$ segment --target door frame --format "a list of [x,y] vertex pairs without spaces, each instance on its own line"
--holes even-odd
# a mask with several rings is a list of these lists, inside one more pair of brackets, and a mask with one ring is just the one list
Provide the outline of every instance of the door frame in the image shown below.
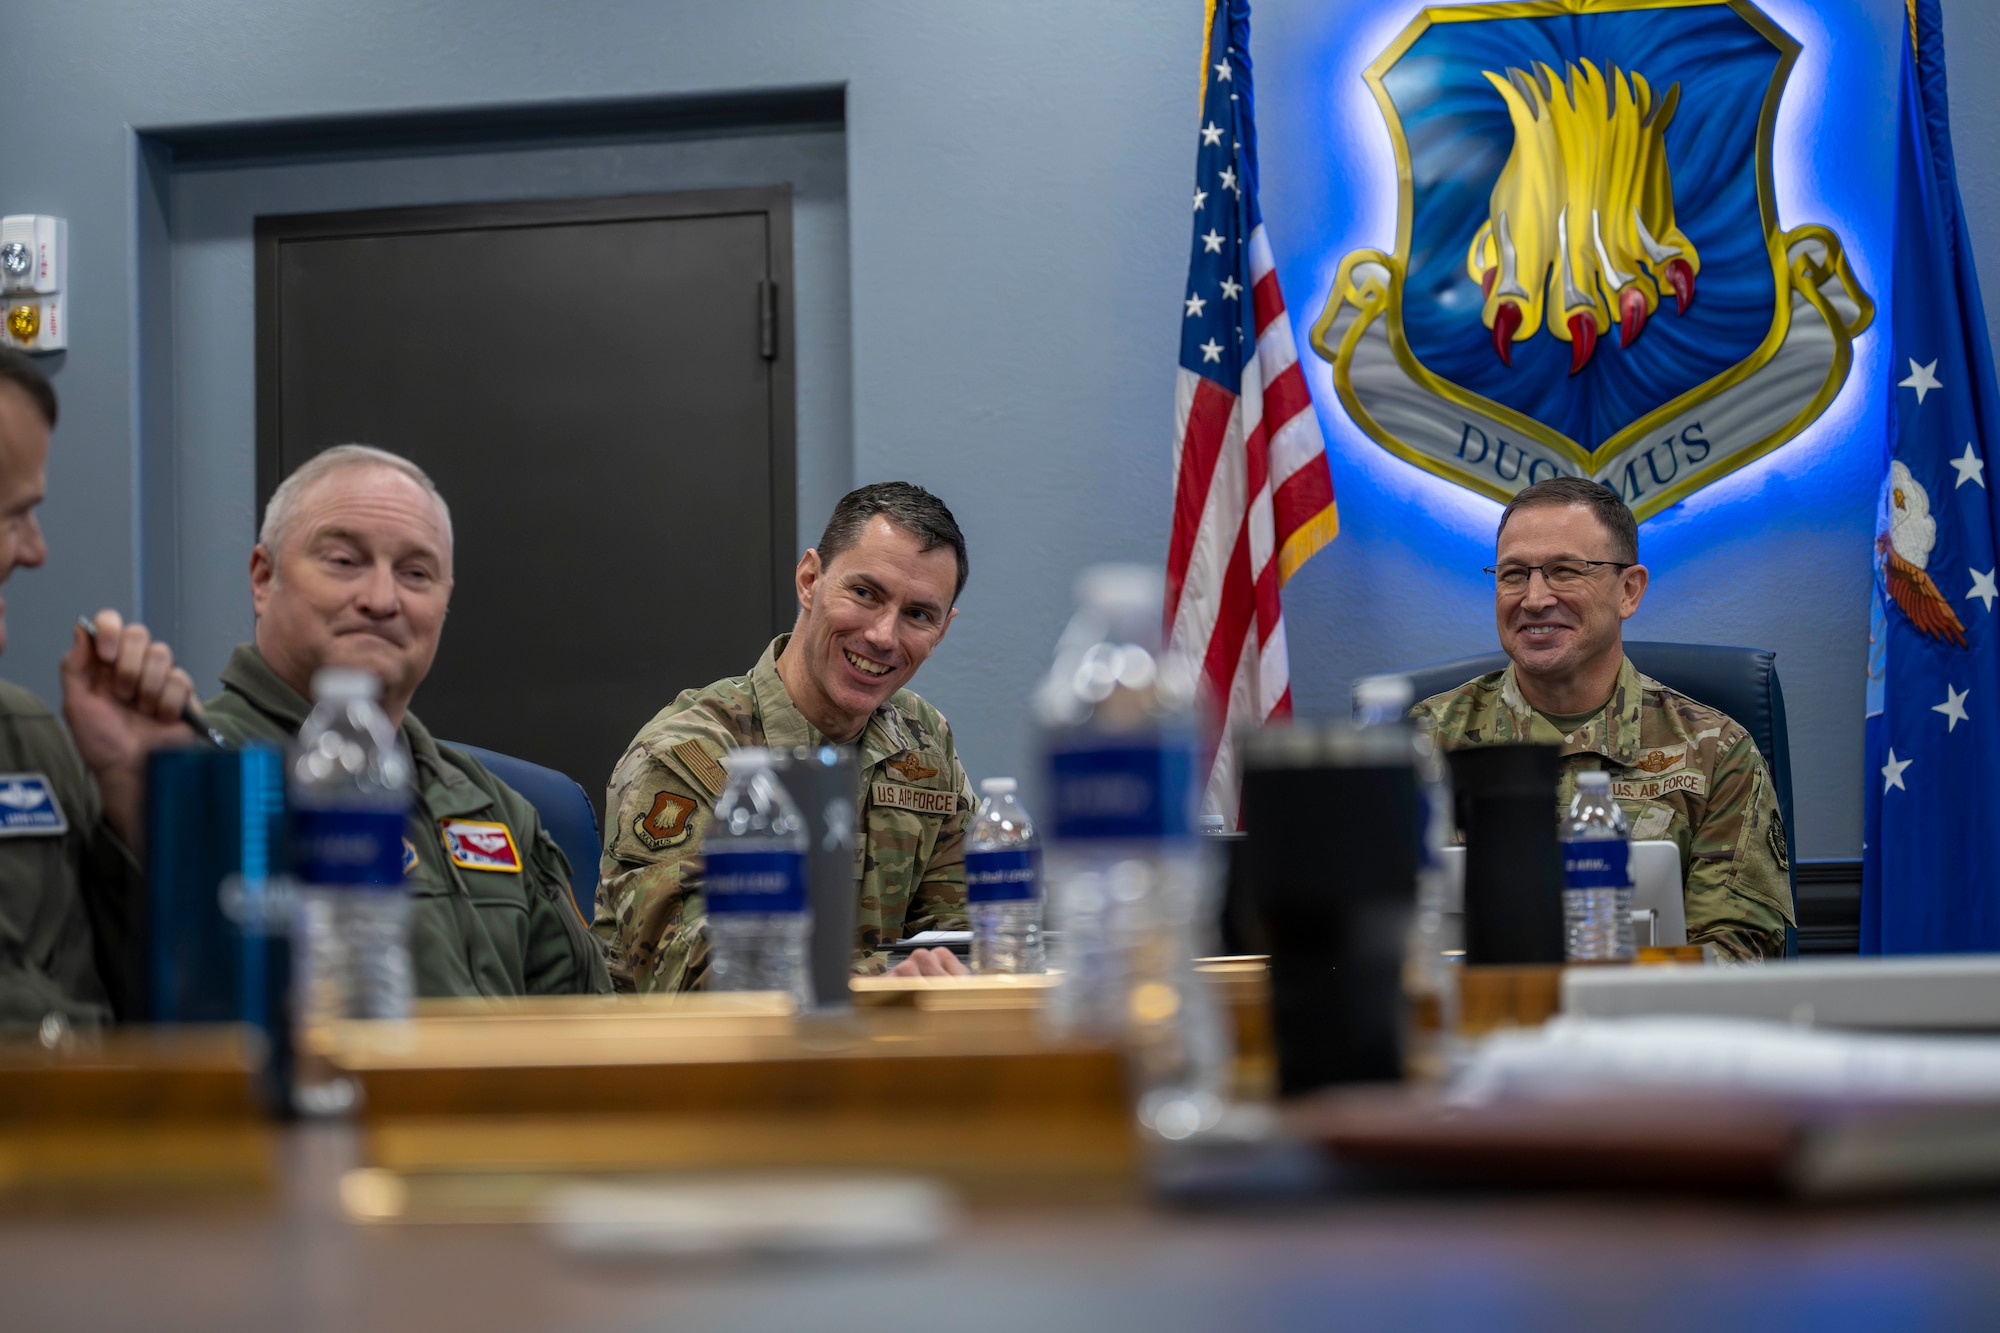
[[773,289],[769,298],[753,292],[746,300],[769,299],[774,316],[775,355],[770,357],[769,401],[773,587],[771,607],[773,634],[789,631],[797,615],[793,573],[800,553],[793,549],[797,519],[796,388],[793,330],[792,187],[790,185],[549,200],[529,200],[259,216],[255,220],[256,511],[259,524],[270,497],[282,479],[279,260],[282,245],[287,241],[417,234],[432,232],[759,214],[765,216],[767,241],[765,280]]

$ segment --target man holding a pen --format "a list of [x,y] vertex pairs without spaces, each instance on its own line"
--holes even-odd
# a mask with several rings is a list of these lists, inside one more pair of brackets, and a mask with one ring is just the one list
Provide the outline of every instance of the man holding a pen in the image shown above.
[[[107,609],[79,628],[61,664],[63,726],[37,697],[0,679],[0,1026],[39,1026],[49,1035],[67,1024],[91,1025],[139,1013],[142,883],[136,853],[142,849],[145,758],[156,747],[193,739],[181,716],[194,691],[166,645]],[[49,553],[35,513],[45,493],[46,465],[58,410],[54,390],[32,359],[0,348],[0,584],[19,569],[40,567]],[[6,647],[5,602],[0,598],[0,651]]]

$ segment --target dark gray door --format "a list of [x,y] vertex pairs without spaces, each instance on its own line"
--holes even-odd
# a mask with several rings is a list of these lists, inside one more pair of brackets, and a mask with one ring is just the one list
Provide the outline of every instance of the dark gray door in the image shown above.
[[259,505],[286,473],[317,451],[344,442],[371,443],[413,459],[432,475],[453,511],[456,587],[437,662],[413,706],[435,734],[516,755],[570,773],[600,804],[610,769],[635,731],[678,692],[748,668],[771,635],[790,623],[795,491],[789,331],[790,191],[782,189],[267,218],[258,220]]

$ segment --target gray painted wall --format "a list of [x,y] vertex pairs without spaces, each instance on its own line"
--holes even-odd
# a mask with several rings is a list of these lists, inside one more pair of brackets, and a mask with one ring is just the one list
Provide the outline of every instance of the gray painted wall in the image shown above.
[[[242,552],[253,486],[242,407],[250,380],[245,276],[230,257],[255,190],[190,178],[163,204],[135,150],[133,128],[416,108],[842,84],[847,88],[846,195],[851,369],[801,360],[801,377],[851,381],[851,461],[839,459],[833,386],[814,409],[825,454],[809,461],[802,395],[801,479],[910,477],[952,501],[973,541],[974,573],[958,624],[919,684],[955,721],[975,773],[1025,769],[1030,751],[1020,707],[1068,610],[1067,584],[1079,565],[1106,558],[1159,560],[1167,523],[1172,370],[1187,243],[1198,0],[986,5],[903,2],[582,0],[557,10],[524,0],[366,0],[334,7],[294,0],[99,0],[87,6],[19,6],[10,14],[9,105],[34,109],[31,133],[0,136],[0,208],[68,216],[73,247],[72,349],[56,366],[66,405],[46,511],[52,567],[11,582],[9,676],[49,695],[66,625],[81,606],[180,600],[182,652],[204,670],[241,631]],[[1669,559],[1635,634],[1763,643],[1780,649],[1799,761],[1799,847],[1806,856],[1857,854],[1866,553],[1856,555],[1875,486],[1860,467],[1816,467],[1818,491],[1801,499],[1783,451],[1730,482],[1723,524],[1648,523],[1648,541]],[[1490,607],[1463,570],[1481,563],[1491,507],[1439,494],[1418,473],[1387,469],[1323,401],[1346,532],[1287,595],[1300,711],[1337,714],[1356,673],[1490,645]],[[1314,232],[1344,186],[1336,164],[1385,149],[1379,129],[1342,127],[1328,71],[1383,34],[1382,6],[1358,0],[1263,0],[1257,11],[1266,203],[1297,328],[1311,324],[1332,239]],[[179,571],[141,570],[141,552],[169,516],[140,510],[140,342],[172,335],[184,342],[166,399],[179,426],[178,473]],[[2000,227],[1982,204],[2000,193],[1991,86],[1958,81],[1958,159],[1985,270],[2000,271]],[[1842,0],[1871,26],[1845,58],[1868,77],[1805,91],[1806,98],[1866,96],[1893,66],[1897,0]],[[2000,18],[1981,0],[1947,0],[1953,70],[1981,71],[2000,55]],[[1806,177],[1822,198],[1881,186],[1856,164],[1880,159],[1883,139],[1825,147]],[[205,217],[223,234],[179,255],[169,283],[140,293],[139,246],[169,222],[194,237]],[[417,200],[424,182],[357,165],[352,205]],[[519,167],[540,193],[568,170],[561,157]],[[482,192],[496,163],[437,185]],[[1874,423],[1836,413],[1838,427],[1864,447]],[[576,159],[580,193],[610,178]],[[325,198],[321,175],[307,207],[351,206]],[[1880,369],[1877,338],[1856,371]],[[693,171],[664,157],[645,170]],[[289,190],[280,171],[255,188]]]
[[[1166,508],[1166,442],[1188,157],[1185,107],[1199,40],[1198,4],[1170,22],[1147,0],[1093,6],[828,5],[815,0],[707,5],[604,0],[552,9],[520,0],[313,4],[201,0],[169,6],[112,0],[83,7],[36,6],[10,15],[10,59],[27,67],[10,94],[36,109],[37,132],[0,142],[0,194],[9,210],[57,212],[73,221],[72,348],[55,369],[66,407],[45,516],[55,550],[50,568],[12,584],[10,677],[53,695],[53,661],[78,606],[135,606],[141,586],[138,328],[166,292],[141,309],[135,253],[156,200],[135,151],[132,129],[365,111],[845,84],[852,341],[850,479],[906,476],[956,502],[977,554],[962,619],[921,684],[958,722],[964,748],[980,773],[1024,766],[1019,709],[1067,611],[1067,583],[1081,562],[1159,556]],[[176,328],[213,319],[213,356],[190,349],[179,383],[204,399],[176,410],[182,427],[214,410],[222,436],[180,439],[180,515],[189,545],[172,586],[188,607],[181,651],[201,669],[241,633],[242,557],[229,558],[227,533],[247,533],[252,485],[239,408],[251,371],[227,248],[182,258],[174,275],[204,282],[175,296]]]
[[171,621],[154,605],[147,613],[163,633],[169,624],[190,672],[201,682],[213,681],[233,645],[251,634],[246,555],[256,538],[253,221],[264,215],[434,203],[581,197],[790,183],[793,187],[794,314],[797,355],[799,545],[811,545],[831,505],[853,485],[844,142],[838,131],[472,153],[428,153],[420,157],[176,171],[171,206],[175,430],[179,566]]

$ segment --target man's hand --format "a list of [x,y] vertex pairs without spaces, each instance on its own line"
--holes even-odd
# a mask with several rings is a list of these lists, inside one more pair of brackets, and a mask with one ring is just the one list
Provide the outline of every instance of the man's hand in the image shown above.
[[948,948],[917,948],[905,959],[887,973],[891,976],[956,976],[969,975],[968,970]]
[[194,739],[192,731],[181,721],[181,712],[195,693],[189,674],[175,666],[169,646],[153,640],[143,625],[125,625],[116,611],[106,609],[94,616],[95,637],[76,627],[70,651],[61,659],[62,711],[78,751],[97,779],[112,829],[135,851],[141,849],[143,834],[143,787],[146,758],[154,749]]

